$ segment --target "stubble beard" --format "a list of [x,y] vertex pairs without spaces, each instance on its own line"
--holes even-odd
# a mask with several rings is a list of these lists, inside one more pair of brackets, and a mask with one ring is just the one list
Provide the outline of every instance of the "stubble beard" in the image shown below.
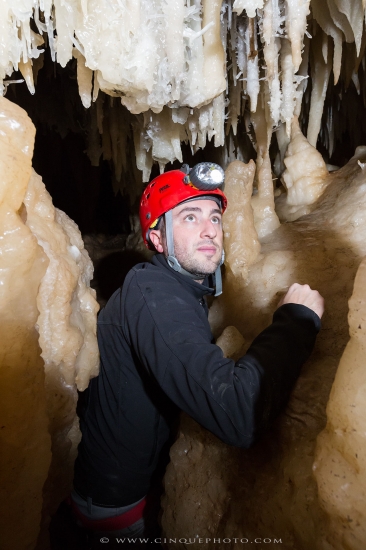
[[[191,255],[185,250],[180,250],[178,243],[175,243],[175,255],[177,259],[182,267],[184,269],[193,275],[197,276],[197,280],[202,280],[207,276],[213,274],[219,266],[221,262],[221,255],[218,260],[214,261],[208,258],[200,260],[195,258]],[[216,250],[220,249],[214,243],[210,242],[199,243],[198,247],[204,244],[209,244],[215,246]]]

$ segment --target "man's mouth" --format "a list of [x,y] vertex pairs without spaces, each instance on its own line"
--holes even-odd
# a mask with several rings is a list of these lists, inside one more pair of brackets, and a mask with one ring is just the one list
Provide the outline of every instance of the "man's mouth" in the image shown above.
[[213,255],[216,253],[217,249],[215,245],[211,244],[205,244],[198,247],[197,248],[198,251],[203,253]]

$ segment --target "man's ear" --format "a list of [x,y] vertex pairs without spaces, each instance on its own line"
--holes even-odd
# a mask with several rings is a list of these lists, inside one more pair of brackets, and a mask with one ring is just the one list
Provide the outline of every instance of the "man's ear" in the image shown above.
[[164,252],[162,235],[160,230],[151,229],[149,234],[149,238],[158,253],[162,253]]

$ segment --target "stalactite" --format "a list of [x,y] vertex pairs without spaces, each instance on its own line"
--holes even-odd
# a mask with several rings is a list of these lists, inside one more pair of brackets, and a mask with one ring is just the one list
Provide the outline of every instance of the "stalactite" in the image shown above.
[[313,60],[312,67],[312,71],[311,75],[312,79],[312,85],[311,104],[309,116],[309,121],[307,133],[307,138],[310,144],[316,147],[318,135],[320,130],[321,120],[328,82],[330,74],[330,56],[327,55],[325,60],[322,51],[322,46],[327,39],[327,35],[323,35],[319,31],[314,38],[315,42],[312,49]]
[[280,88],[279,69],[279,61],[278,57],[281,46],[281,41],[279,37],[281,33],[281,25],[283,21],[280,12],[280,6],[278,0],[267,0],[263,10],[263,28],[262,39],[264,46],[264,57],[267,72],[266,77],[268,81],[270,101],[270,108],[273,124],[273,126],[277,126],[280,119],[280,109],[282,98],[282,93]]
[[281,114],[281,118],[286,125],[286,130],[288,137],[290,136],[291,126],[291,122],[294,114],[295,104],[295,90],[296,92],[294,69],[292,57],[291,45],[288,40],[284,39],[282,43],[280,55],[282,74],[282,93]]
[[[143,139],[135,139],[135,145],[144,149],[136,152],[144,181],[148,180],[152,163],[156,162],[162,167],[181,157],[181,141],[188,142],[194,153],[215,135],[215,146],[221,146],[231,126],[235,134],[238,122],[243,116],[243,106],[249,97],[248,105],[252,112],[256,111],[260,79],[266,78],[273,130],[285,121],[289,136],[293,115],[307,119],[309,106],[302,100],[308,74],[312,77],[313,87],[308,136],[312,145],[316,144],[321,116],[328,108],[325,101],[332,66],[334,84],[339,83],[341,92],[345,92],[352,83],[358,88],[365,71],[360,65],[366,44],[366,35],[363,31],[364,5],[358,0],[350,2],[342,0],[237,0],[233,2],[213,0],[192,0],[120,2],[116,0],[90,1],[70,0],[67,5],[60,1],[6,0],[1,7],[0,20],[2,39],[0,46],[0,89],[4,94],[13,70],[20,69],[32,94],[34,89],[32,73],[39,70],[38,62],[47,40],[52,58],[63,66],[74,56],[78,61],[77,75],[83,105],[88,108],[101,91],[119,99],[132,114],[148,113],[141,121]],[[162,137],[151,129],[151,116],[159,127],[168,126],[178,141],[169,153],[162,154]],[[320,139],[331,155],[341,137],[337,130],[336,119],[332,118],[333,129],[320,135]],[[347,70],[341,74],[342,57]],[[350,55],[348,45],[353,45],[354,54]],[[310,71],[307,63],[310,43]],[[118,174],[127,169],[118,165]],[[325,39],[331,37],[332,47]],[[222,131],[225,120],[227,129]]]
[[83,105],[85,108],[89,108],[91,106],[92,96],[93,73],[85,64],[85,59],[83,55],[76,49],[73,50],[73,55],[77,60],[77,77],[80,97]]
[[307,17],[310,12],[309,6],[310,4],[310,0],[286,0],[286,13],[285,17],[287,34],[291,45],[292,56],[295,74],[298,70],[301,64],[303,41],[307,25]]
[[330,3],[328,8],[327,3],[316,0],[312,4],[312,9],[314,17],[324,32],[333,38],[334,44],[334,54],[333,65],[334,83],[337,83],[340,75],[342,52],[342,44],[343,36],[341,31],[336,22],[334,22],[330,16]]
[[272,233],[280,224],[274,205],[274,187],[272,177],[271,165],[269,157],[269,151],[271,132],[271,119],[265,92],[263,91],[260,98],[261,102],[258,106],[257,111],[251,115],[252,123],[256,138],[257,148],[256,174],[257,192],[252,198],[251,202],[254,214],[254,222],[256,230],[260,239]]

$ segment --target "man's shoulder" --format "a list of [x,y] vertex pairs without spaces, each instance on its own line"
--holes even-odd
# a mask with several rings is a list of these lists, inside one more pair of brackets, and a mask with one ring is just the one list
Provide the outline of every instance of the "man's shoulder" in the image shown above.
[[151,265],[148,261],[137,264],[129,270],[122,284],[113,293],[109,298],[105,306],[103,307],[98,316],[98,323],[110,321],[110,319],[116,318],[121,316],[124,308],[124,304],[126,300],[126,296],[132,298],[132,301],[136,299],[136,294],[137,290],[133,291],[139,286],[138,280],[141,276],[149,271]]
[[99,315],[99,322],[110,322],[111,319],[121,319],[126,315],[138,315],[145,306],[153,310],[161,310],[165,304],[169,304],[169,308],[180,308],[185,304],[190,308],[197,301],[189,290],[171,273],[157,262],[153,263],[147,261],[137,264],[131,268],[126,277],[121,287],[114,292]]
[[191,307],[194,297],[190,291],[189,286],[185,285],[166,268],[158,262],[154,263],[150,263],[146,262],[135,266],[129,273],[123,288],[123,297],[127,307],[135,309],[137,301],[142,298],[145,304],[151,309],[162,308],[164,304],[170,304],[170,307],[177,307],[185,303]]
[[149,262],[144,262],[138,264],[131,269],[126,278],[125,284],[135,284],[139,286],[149,284],[154,284],[154,286],[161,287],[168,284],[169,285],[173,284],[179,286],[179,284],[175,277],[166,269],[158,264],[156,264]]

